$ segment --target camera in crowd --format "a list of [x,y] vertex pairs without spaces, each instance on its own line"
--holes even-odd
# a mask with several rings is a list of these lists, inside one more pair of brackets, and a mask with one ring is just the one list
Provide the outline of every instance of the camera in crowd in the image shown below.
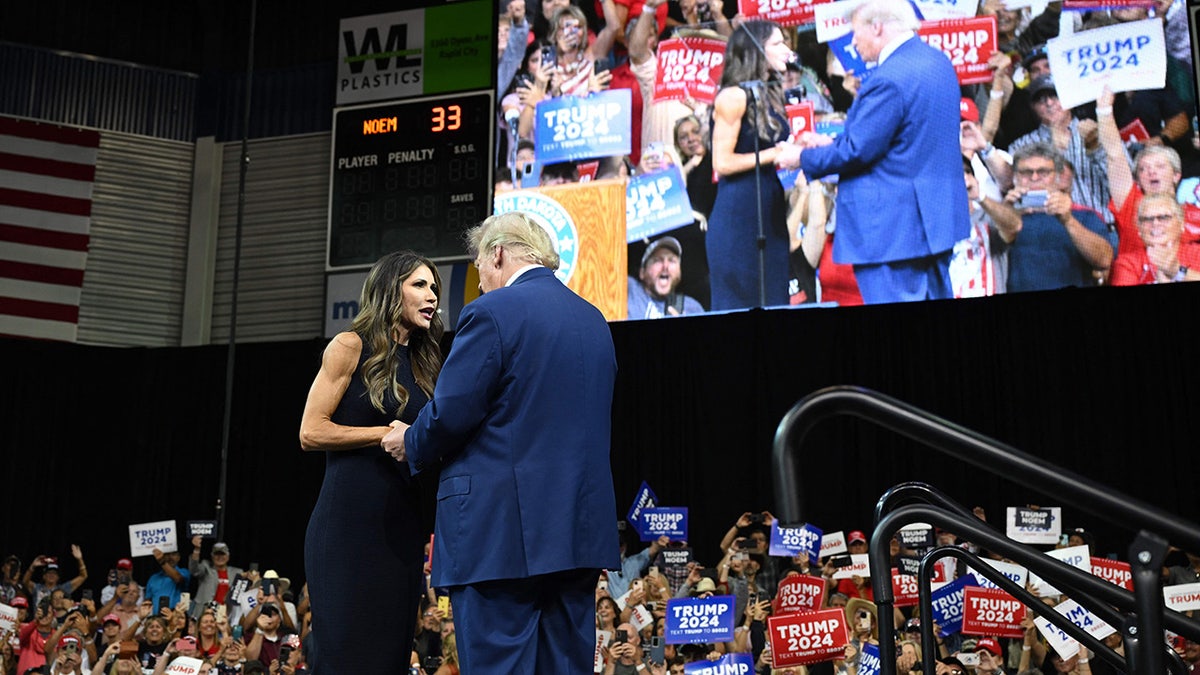
[[1023,195],[1014,205],[1017,210],[1044,209],[1047,202],[1048,192],[1045,190],[1030,190]]

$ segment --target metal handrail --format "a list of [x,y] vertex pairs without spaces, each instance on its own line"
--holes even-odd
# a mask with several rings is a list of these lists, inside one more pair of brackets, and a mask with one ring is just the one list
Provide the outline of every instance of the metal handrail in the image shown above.
[[1026,482],[1032,488],[1134,530],[1151,529],[1166,536],[1182,548],[1200,551],[1200,527],[1174,514],[1122,494],[1090,479],[885,395],[860,387],[836,386],[819,390],[802,399],[787,412],[777,428],[773,445],[774,483],[778,517],[784,527],[802,525],[801,488],[796,478],[798,449],[817,422],[836,415],[852,415],[875,423],[1000,476],[1018,482]]
[[[888,547],[891,538],[903,525],[915,522],[927,522],[965,536],[971,541],[987,549],[1022,563],[1043,578],[1051,579],[1096,600],[1126,612],[1139,612],[1139,603],[1135,594],[1088,573],[1043,554],[1035,548],[1013,541],[998,533],[975,517],[967,518],[930,505],[909,505],[888,514],[877,526],[871,537],[869,553],[871,569],[890,569]],[[1160,625],[1200,642],[1200,622],[1173,610],[1164,610]],[[894,604],[893,590],[889,578],[871,575],[875,602],[880,608],[880,615],[890,615]],[[1156,649],[1145,650],[1145,663],[1136,663],[1138,672],[1162,673],[1162,656]],[[880,653],[890,653],[894,648],[893,635],[880,631]],[[1138,615],[1139,623],[1146,617]]]
[[[773,477],[778,517],[783,527],[796,527],[803,523],[801,491],[797,476],[799,447],[815,425],[826,418],[844,413],[868,420],[1000,476],[1035,489],[1131,529],[1150,528],[1191,549],[1200,551],[1200,527],[1182,518],[1141,501],[1127,497],[1085,477],[895,399],[861,387],[839,386],[820,390],[800,400],[783,417],[775,434],[772,457],[776,471]],[[1139,603],[1131,593],[1081,571],[1062,565],[1073,585],[1132,613],[1134,603],[1141,610],[1129,632],[1144,636],[1166,624],[1177,632],[1200,640],[1200,625],[1173,611],[1164,613],[1162,605],[1151,606],[1149,593],[1141,589]],[[887,568],[889,540],[899,526],[886,532],[904,515],[923,513],[942,523],[957,523],[955,532],[971,534],[990,549],[1001,552],[1017,544],[954,513],[923,506],[907,506],[883,519],[874,532],[869,550],[872,567]],[[876,575],[872,580],[876,601],[884,615],[891,614],[893,602],[891,582]],[[1162,672],[1162,656],[1157,649],[1145,650],[1145,663],[1136,663],[1141,672]],[[892,631],[880,632],[880,654],[890,654],[896,645]],[[894,675],[895,665],[890,659],[882,659],[884,675]],[[1036,569],[1046,563],[1035,558],[1028,567]]]

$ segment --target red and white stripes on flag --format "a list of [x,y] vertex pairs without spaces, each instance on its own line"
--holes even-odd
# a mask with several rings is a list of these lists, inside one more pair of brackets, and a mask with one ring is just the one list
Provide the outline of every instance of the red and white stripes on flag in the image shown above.
[[76,339],[81,290],[88,251],[94,176],[100,138],[100,132],[0,117],[0,335],[71,341]]

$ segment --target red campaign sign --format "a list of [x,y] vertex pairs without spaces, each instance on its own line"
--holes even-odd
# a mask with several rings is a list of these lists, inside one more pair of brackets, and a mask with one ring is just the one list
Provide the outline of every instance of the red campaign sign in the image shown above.
[[961,632],[964,634],[1019,638],[1023,637],[1024,631],[1021,623],[1026,613],[1025,605],[1003,590],[980,587],[969,586],[964,589],[963,603],[964,607],[963,622]]
[[814,130],[815,123],[814,118],[814,104],[810,101],[804,101],[797,104],[787,104],[786,111],[789,123],[791,138],[795,141],[802,133]]
[[1191,241],[1200,241],[1200,208],[1190,203],[1186,203],[1183,205],[1185,217],[1184,227],[1185,233],[1184,239]]
[[996,22],[995,16],[959,18],[922,22],[917,33],[927,44],[943,51],[954,65],[959,83],[963,85],[990,82],[994,74],[987,64],[998,44]]
[[1150,138],[1149,132],[1143,123],[1140,118],[1136,118],[1118,131],[1124,143],[1129,143],[1136,142],[1140,143],[1144,142]]
[[660,42],[657,51],[657,68],[653,98],[655,101],[692,99],[704,103],[712,103],[718,90],[724,62],[726,43],[721,39],[692,37],[670,39]]
[[919,588],[917,576],[901,574],[898,568],[892,567],[891,574],[895,606],[901,607],[906,606],[916,606],[919,602]]
[[825,593],[825,580],[821,577],[806,575],[793,575],[780,581],[777,593],[773,603],[773,614],[777,615],[792,614],[820,609]]
[[1091,570],[1093,575],[1110,582],[1129,591],[1134,591],[1132,579],[1131,564],[1124,562],[1095,557],[1091,557]]
[[845,646],[849,641],[845,615],[842,609],[835,608],[808,613],[768,617],[767,626],[773,658],[774,668],[780,668],[815,663],[844,657]]
[[813,23],[815,19],[814,12],[814,6],[822,4],[826,4],[834,0],[738,0],[738,9],[744,20],[757,19],[773,21],[783,26],[798,26]]

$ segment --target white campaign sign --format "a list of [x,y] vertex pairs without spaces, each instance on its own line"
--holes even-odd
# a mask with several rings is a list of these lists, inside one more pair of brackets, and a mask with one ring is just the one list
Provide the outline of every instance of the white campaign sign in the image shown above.
[[1178,611],[1196,610],[1200,608],[1200,583],[1183,584],[1163,587],[1164,603],[1169,608]]
[[865,577],[870,577],[869,554],[852,554],[850,557],[852,564],[846,567],[839,568],[834,574],[832,578],[837,579],[847,579],[854,576]]
[[129,530],[131,557],[151,555],[156,548],[163,552],[173,552],[178,550],[177,541],[177,529],[174,519],[156,522],[130,525]]
[[3,635],[16,632],[18,628],[17,624],[18,612],[17,608],[10,606],[6,604],[0,603],[0,635]]
[[[1091,574],[1091,564],[1089,547],[1084,545],[1047,551],[1045,554]],[[1030,570],[1029,575],[1029,585],[1037,588],[1040,595],[1061,595],[1060,591],[1035,573]]]
[[[1022,588],[1026,588],[1026,582],[1029,574],[1027,568],[1017,564],[989,559],[983,559],[987,564],[1011,580]],[[971,568],[968,568],[970,572],[975,578],[979,586],[990,588],[999,588],[999,586]]]
[[847,547],[843,531],[837,531],[835,532],[823,535],[821,544],[820,557],[827,558],[832,555],[847,552]]
[[198,675],[203,664],[201,659],[180,656],[172,661],[165,671],[166,675]]
[[914,0],[916,5],[920,10],[926,21],[931,21],[952,18],[961,18],[974,17],[977,13],[979,0]]
[[854,9],[866,0],[837,0],[839,1],[814,6],[816,38],[819,43],[825,43],[848,34],[852,31],[850,16]]
[[1080,32],[1073,35],[1049,40],[1046,47],[1050,67],[1054,75],[1055,87],[1062,107],[1071,108],[1096,100],[1106,83],[1114,93],[1139,90],[1160,89],[1165,86],[1166,64],[1166,53],[1162,22],[1158,19],[1147,19],[1142,21],[1123,23]]
[[[1061,507],[1054,507],[1034,509],[1029,509],[1021,507],[1006,507],[1006,536],[1018,542],[1029,544],[1057,544],[1061,535],[1062,522],[1061,517]],[[1039,523],[1021,522],[1026,521],[1035,517],[1044,519]]]
[[1080,605],[1074,600],[1069,599],[1056,605],[1054,609],[1073,623],[1088,632],[1100,641],[1117,630],[1099,618],[1088,609]]
[[649,609],[644,605],[637,605],[631,608],[630,622],[636,630],[640,631],[647,626],[653,624],[654,618]]
[[594,672],[599,673],[603,672],[605,667],[604,657],[602,648],[607,646],[614,635],[610,631],[600,630],[596,630],[596,641],[594,649]]
[[1036,616],[1033,620],[1040,633],[1046,638],[1048,643],[1063,660],[1069,659],[1079,652],[1079,643],[1060,629],[1041,616]]

